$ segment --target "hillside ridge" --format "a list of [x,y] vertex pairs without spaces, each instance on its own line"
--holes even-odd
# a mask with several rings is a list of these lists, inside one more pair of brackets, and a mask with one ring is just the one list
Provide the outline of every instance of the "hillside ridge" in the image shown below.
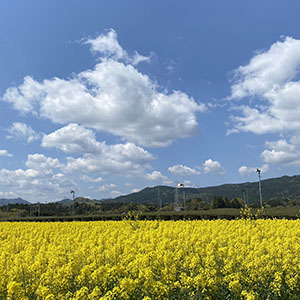
[[[196,198],[200,198],[205,201],[210,202],[217,196],[226,197],[229,199],[238,198],[248,198],[248,203],[252,203],[259,201],[258,186],[258,181],[253,181],[255,182],[232,183],[206,187],[196,188],[190,187],[178,188],[179,200],[183,198],[183,191],[187,199]],[[261,181],[263,200],[267,202],[274,201],[280,203],[280,201],[291,200],[300,201],[300,175],[289,176],[285,175],[280,177],[265,179]],[[163,204],[173,202],[175,197],[175,187],[166,186],[160,185],[162,186],[147,187],[138,192],[120,196],[113,199],[105,200],[109,202],[121,202],[143,204],[157,204],[160,199]]]

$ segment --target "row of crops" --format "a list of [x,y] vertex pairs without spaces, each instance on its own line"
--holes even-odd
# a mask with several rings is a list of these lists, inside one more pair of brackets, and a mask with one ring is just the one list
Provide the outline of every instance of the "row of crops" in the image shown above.
[[0,223],[0,299],[121,299],[244,299],[299,299],[300,287],[300,220],[246,220],[156,221],[142,221],[126,220],[120,221],[33,223]]

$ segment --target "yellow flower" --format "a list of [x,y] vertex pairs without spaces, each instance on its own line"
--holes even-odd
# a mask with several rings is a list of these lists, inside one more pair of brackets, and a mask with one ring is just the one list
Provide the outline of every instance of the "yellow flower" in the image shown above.
[[103,222],[37,223],[1,223],[0,232],[0,298],[7,299],[67,300],[84,299],[92,300],[105,299],[142,299],[146,300],[153,299],[199,298],[214,299],[229,291],[238,299],[263,299],[267,293],[276,297],[285,294],[298,297],[300,282],[300,220],[262,220],[248,219],[228,221],[224,220],[208,221],[142,221],[133,218],[118,222],[111,221]]

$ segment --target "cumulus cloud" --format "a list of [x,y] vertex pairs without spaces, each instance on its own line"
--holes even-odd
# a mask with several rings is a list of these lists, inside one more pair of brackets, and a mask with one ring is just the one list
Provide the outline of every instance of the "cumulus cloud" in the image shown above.
[[57,158],[52,158],[44,156],[46,155],[35,153],[37,154],[29,154],[27,160],[25,164],[28,168],[39,170],[43,172],[50,170],[51,170],[54,168],[59,168],[62,166]]
[[235,72],[234,84],[231,87],[231,94],[230,99],[241,99],[247,97],[252,97],[252,106],[240,106],[241,115],[232,117],[235,126],[227,132],[230,133],[244,131],[252,132],[256,134],[273,133],[277,132],[282,133],[288,132],[292,134],[300,129],[300,83],[297,79],[300,69],[300,40],[294,39],[288,36],[284,40],[274,43],[268,50],[260,52],[253,57],[247,65],[239,67]]
[[18,122],[16,122],[12,124],[12,126],[7,129],[7,133],[8,131],[9,135],[7,135],[8,140],[9,139],[13,138],[27,141],[27,143],[30,143],[40,138],[41,135],[36,132],[28,125],[24,123]]
[[95,177],[91,177],[87,175],[81,175],[80,178],[82,181],[87,182],[96,182],[94,183],[102,182],[103,180],[103,178],[99,176],[100,177],[93,178]]
[[142,174],[144,170],[150,168],[149,162],[153,160],[153,156],[148,152],[141,148],[131,143],[111,145],[107,145],[104,143],[102,143],[102,151],[98,153],[86,153],[81,157],[77,158],[69,157],[67,159],[68,161],[64,171],[71,172],[78,171],[86,173],[94,172],[97,173],[99,172],[117,174],[121,174],[125,176],[137,176]]
[[7,187],[14,190],[15,194],[23,197],[29,196],[35,201],[39,200],[42,198],[48,199],[50,193],[59,194],[64,193],[71,188],[75,186],[75,183],[61,173],[52,174],[42,173],[42,174],[36,170],[28,169],[25,170],[21,169],[14,170],[0,169],[0,183],[3,187]]
[[108,191],[113,189],[117,187],[117,185],[115,184],[106,184],[104,185],[103,185],[99,187],[99,191]]
[[91,153],[95,153],[101,151],[101,143],[96,141],[95,133],[91,130],[85,128],[77,124],[71,123],[64,127],[63,127],[48,135],[44,135],[42,141],[42,147],[55,148],[59,149],[66,153],[84,153],[88,152]]
[[219,174],[224,175],[225,174],[225,170],[224,170],[221,165],[218,161],[214,161],[211,159],[209,159],[205,161],[203,165],[203,169],[204,173],[208,173]]
[[240,66],[235,72],[235,82],[231,88],[231,99],[240,99],[248,96],[263,95],[276,87],[281,86],[293,79],[299,72],[300,58],[300,40],[294,39],[291,37],[287,37],[282,41],[275,42],[267,51],[262,51],[253,57],[250,61],[248,65]]
[[42,92],[42,85],[36,81],[31,78],[30,76],[26,76],[23,83],[18,88],[14,87],[8,88],[3,96],[3,100],[7,102],[12,103],[14,108],[22,113],[32,113],[37,116],[37,113],[34,108],[34,107],[39,101],[40,96]]
[[[289,141],[285,139],[281,139],[276,141],[268,141],[265,143],[266,149],[261,153],[261,157],[265,164],[259,168],[263,172],[267,172],[270,164],[291,165],[296,166],[300,165],[300,135],[295,135],[291,137]],[[242,175],[248,175],[254,172],[256,172],[256,168],[252,167],[243,166],[239,168],[239,173]]]
[[0,171],[0,185],[5,188],[14,192],[14,195],[24,197],[28,197],[34,201],[49,200],[49,195],[52,194],[56,197],[59,194],[64,193],[76,185],[72,180],[61,173],[59,169],[61,165],[57,159],[44,156],[43,154],[33,154],[28,156],[26,163],[27,169],[18,169],[14,170],[2,169]]
[[264,134],[269,132],[274,133],[279,131],[283,129],[283,123],[279,120],[270,115],[266,112],[260,110],[256,108],[252,108],[248,106],[242,106],[234,108],[242,112],[242,116],[236,116],[232,117],[233,122],[235,123],[234,128],[229,129],[226,134],[237,133],[242,131],[247,132],[251,132],[257,134]]
[[151,153],[138,146],[129,142],[122,144],[107,145],[105,142],[98,142],[93,131],[77,124],[70,124],[50,134],[43,137],[42,144],[43,147],[54,147],[68,153],[73,153],[84,154],[79,158],[69,157],[67,159],[67,164],[64,169],[67,172],[71,172],[78,171],[86,173],[93,172],[100,172],[127,175],[139,175],[150,167],[149,163],[154,159]]
[[197,170],[180,164],[181,165],[175,165],[171,167],[168,168],[169,172],[170,172],[176,175],[187,176],[194,175],[198,175],[201,173]]
[[[132,144],[128,143],[129,144],[122,145],[106,146],[105,152],[98,154],[92,154],[88,153],[79,158],[67,157],[67,164],[64,169],[68,173],[76,172],[91,173],[96,173],[113,174],[127,176],[129,177],[132,176],[136,177],[137,176],[143,175],[144,171],[150,168],[149,162],[153,159],[151,154],[148,153],[144,150]],[[136,157],[132,156],[128,156],[127,149],[132,152],[134,152],[139,156],[143,156],[143,159]]]
[[133,64],[147,59],[136,53],[131,59],[118,43],[116,33],[112,30],[94,39],[86,40],[93,51],[102,54],[102,58],[93,69],[84,71],[68,80],[57,78],[47,79],[39,83],[29,76],[25,77],[24,81],[20,86],[7,89],[2,99],[12,104],[14,108],[24,113],[32,112],[37,115],[49,119],[53,122],[62,124],[77,123],[101,131],[107,132],[146,147],[161,147],[169,145],[176,139],[189,137],[195,134],[198,126],[196,114],[205,110],[205,105],[197,103],[194,99],[181,91],[161,92],[159,86],[146,75],[138,71]]
[[264,150],[261,155],[262,159],[267,163],[271,163],[287,165],[300,165],[300,143],[299,145],[295,136],[291,141],[291,142],[286,141],[288,140],[283,139],[276,141],[270,142],[266,142],[266,145],[268,149]]
[[169,180],[167,176],[165,176],[158,171],[154,171],[151,173],[146,174],[145,178],[148,180],[162,182],[160,183],[167,184],[171,184],[172,182],[173,181]]
[[[239,171],[240,175],[245,176],[247,176],[253,174],[257,171],[257,168],[245,166],[241,166],[238,171]],[[269,168],[269,165],[267,164],[265,164],[261,167],[258,168],[261,170],[262,174],[263,173],[267,172]]]
[[2,149],[2,151],[0,148],[0,158],[2,156],[7,157],[11,157],[14,155],[10,154],[7,150]]

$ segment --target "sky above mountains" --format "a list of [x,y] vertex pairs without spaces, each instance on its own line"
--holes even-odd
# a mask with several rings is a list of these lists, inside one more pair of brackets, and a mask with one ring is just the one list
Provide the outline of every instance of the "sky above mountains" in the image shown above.
[[99,199],[117,196],[140,190],[145,187],[161,184],[174,186],[178,183],[196,187],[257,180],[256,168],[262,168],[262,179],[279,176],[299,174],[300,158],[300,20],[298,16],[300,5],[299,1],[188,1],[85,1],[4,1],[0,5],[0,198],[21,197],[33,202],[48,202],[71,196],[70,190],[75,190],[75,195]]

